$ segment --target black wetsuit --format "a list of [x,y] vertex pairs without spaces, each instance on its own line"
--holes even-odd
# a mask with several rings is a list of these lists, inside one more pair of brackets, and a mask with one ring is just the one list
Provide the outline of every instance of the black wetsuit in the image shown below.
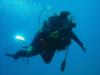
[[[57,30],[55,27],[54,29],[50,29],[50,31],[46,31],[38,32],[37,34],[30,45],[28,45],[33,47],[33,51],[32,49],[30,52],[26,50],[25,51],[21,50],[16,53],[12,55],[11,54],[7,54],[8,56],[12,56],[13,58],[17,59],[21,57],[29,57],[34,56],[40,54],[46,63],[50,63],[50,61],[51,61],[53,56],[54,56],[56,50],[62,50],[66,49],[66,46],[67,48],[70,44],[72,39],[76,42],[84,49],[83,45],[76,35],[74,33],[72,30],[72,28],[69,28],[65,29],[67,28],[60,30],[58,30],[58,35],[60,35],[56,38],[48,36],[53,32]],[[55,20],[52,24],[51,22],[52,26],[53,24],[57,26],[56,22],[60,22],[58,23],[59,25],[58,26],[61,26],[61,27],[64,25],[60,25],[63,23],[62,22],[56,21],[56,18]]]

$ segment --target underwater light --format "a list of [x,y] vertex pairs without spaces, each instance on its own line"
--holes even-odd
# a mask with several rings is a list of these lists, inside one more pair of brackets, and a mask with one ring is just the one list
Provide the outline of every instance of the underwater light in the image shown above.
[[25,41],[25,38],[22,36],[18,35],[17,34],[16,39],[21,41]]

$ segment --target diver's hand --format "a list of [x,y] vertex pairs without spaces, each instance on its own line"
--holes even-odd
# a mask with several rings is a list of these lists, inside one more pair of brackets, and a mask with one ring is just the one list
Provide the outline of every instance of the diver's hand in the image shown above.
[[86,48],[83,46],[81,46],[81,47],[84,53],[85,51],[86,53]]

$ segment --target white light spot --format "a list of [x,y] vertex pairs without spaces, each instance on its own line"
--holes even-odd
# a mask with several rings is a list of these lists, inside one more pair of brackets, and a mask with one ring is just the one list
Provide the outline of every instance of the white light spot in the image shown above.
[[24,41],[25,39],[25,38],[19,35],[17,35],[16,38],[18,40]]

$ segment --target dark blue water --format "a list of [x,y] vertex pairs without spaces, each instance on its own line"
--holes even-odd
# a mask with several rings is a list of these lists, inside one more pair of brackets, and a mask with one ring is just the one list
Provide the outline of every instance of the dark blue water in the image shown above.
[[[100,14],[100,1],[98,0],[0,0],[0,75],[100,75],[100,28],[100,18],[99,20]],[[56,13],[59,13],[64,10],[67,10],[71,12],[74,17],[75,15],[75,19],[77,23],[77,27],[73,30],[84,44],[87,50],[87,51],[85,54],[82,50],[77,44],[73,41],[70,47],[69,46],[69,51],[67,59],[67,64],[64,72],[61,72],[60,69],[61,63],[64,58],[65,54],[65,52],[63,51],[59,53],[56,53],[51,63],[49,64],[45,64],[43,60],[42,60],[40,56],[37,56],[30,58],[29,64],[26,66],[25,65],[26,60],[25,59],[21,59],[17,61],[14,60],[5,56],[4,53],[7,52],[13,53],[17,51],[23,46],[27,46],[32,40],[37,32],[40,28],[42,24],[43,20],[45,20],[50,16]],[[15,39],[16,34],[17,35],[21,35],[25,37],[25,41],[27,41],[24,43]],[[41,17],[41,25],[39,25],[38,18],[40,11],[44,9],[48,9],[48,11],[44,12]]]

